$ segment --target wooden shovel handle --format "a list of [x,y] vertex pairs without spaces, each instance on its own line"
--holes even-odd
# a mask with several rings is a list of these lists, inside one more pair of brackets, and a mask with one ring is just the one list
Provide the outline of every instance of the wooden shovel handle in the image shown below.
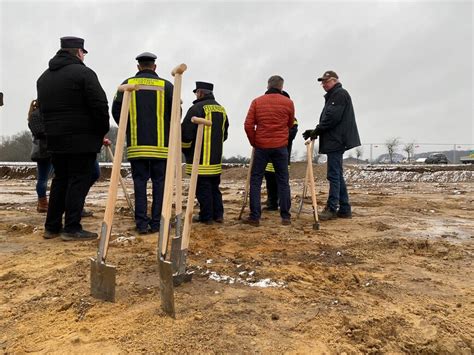
[[199,164],[201,153],[202,144],[203,136],[203,128],[204,122],[200,121],[211,122],[194,116],[192,120],[195,118],[199,120],[195,143],[191,175],[186,209],[185,215],[185,219],[183,229],[183,236],[182,245],[181,249],[184,250],[188,248],[190,237],[194,204],[195,192],[196,192]]
[[130,84],[123,84],[118,87],[118,91],[120,92],[131,91],[147,90],[156,91],[162,91],[163,89],[162,87],[150,85]]
[[125,91],[121,109],[119,125],[116,143],[112,169],[108,191],[106,207],[104,215],[103,224],[107,226],[107,230],[105,231],[105,235],[101,232],[100,239],[105,239],[98,244],[103,246],[103,248],[99,248],[99,255],[100,261],[105,261],[108,249],[108,245],[111,233],[111,229],[113,221],[115,207],[117,196],[117,191],[119,180],[124,145],[125,141],[126,129],[128,121],[128,117],[130,102],[130,91]]
[[171,73],[173,77],[174,76],[177,74],[183,74],[185,70],[186,72],[187,67],[186,64],[182,63],[174,68]]
[[137,90],[138,86],[137,84],[123,84],[118,87],[118,91],[121,92],[129,91],[133,91]]
[[192,122],[196,124],[202,124],[206,126],[210,126],[212,125],[212,121],[211,120],[207,120],[204,118],[193,116],[191,119]]

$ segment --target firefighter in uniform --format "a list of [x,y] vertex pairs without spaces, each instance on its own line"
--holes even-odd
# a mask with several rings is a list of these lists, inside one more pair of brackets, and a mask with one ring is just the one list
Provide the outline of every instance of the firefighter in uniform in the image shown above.
[[[135,202],[135,218],[136,228],[139,234],[153,233],[159,231],[163,197],[170,126],[173,87],[172,83],[158,76],[155,61],[157,57],[153,53],[146,52],[136,56],[138,72],[135,76],[125,80],[122,84],[139,84],[158,87],[157,91],[144,90],[132,92],[129,114],[129,123],[127,127],[127,157],[130,162],[134,186]],[[123,93],[117,92],[112,105],[112,112],[115,122],[119,122]],[[151,218],[147,214],[147,182],[151,177],[152,183],[152,199]]]
[[222,164],[223,142],[227,139],[228,133],[228,118],[225,109],[215,99],[213,93],[213,84],[205,82],[196,82],[196,87],[193,91],[196,95],[197,99],[193,102],[193,106],[189,109],[182,123],[182,145],[186,158],[186,173],[191,173],[197,125],[190,121],[193,116],[201,117],[213,122],[211,126],[204,126],[202,150],[200,158],[196,194],[200,207],[199,216],[194,217],[192,221],[208,224],[215,222],[219,223],[223,222],[224,211],[222,199],[222,195],[219,188],[222,169]]

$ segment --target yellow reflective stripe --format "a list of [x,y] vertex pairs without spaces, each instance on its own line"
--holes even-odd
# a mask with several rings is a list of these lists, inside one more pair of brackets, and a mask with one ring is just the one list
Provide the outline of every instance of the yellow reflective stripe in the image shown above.
[[182,148],[188,149],[186,148],[191,148],[192,144],[192,142],[182,142],[181,147],[182,145]]
[[224,114],[226,113],[224,107],[223,107],[219,105],[204,105],[203,108],[206,114],[213,112],[220,112]]
[[[267,172],[273,172],[274,174],[275,170],[273,164],[269,162],[270,163],[267,163],[265,170]],[[288,170],[290,170],[290,165],[288,165]]]
[[222,142],[224,142],[225,127],[225,123],[227,119],[226,113],[224,110],[223,114],[222,129]]
[[[157,93],[157,101],[159,97],[159,105],[157,102],[157,109],[159,109],[158,118],[158,146],[163,147],[165,146],[165,137],[164,139],[165,134],[164,113],[164,90]],[[164,86],[164,81],[163,84]]]
[[[204,130],[203,149],[203,155],[202,164],[205,165],[210,165],[211,147],[211,141],[212,125],[208,126],[204,126]],[[213,112],[210,111],[206,112],[205,119],[211,121],[212,123],[212,113]]]
[[274,167],[272,163],[267,163],[265,170],[267,172],[275,172]]
[[130,129],[131,145],[133,146],[137,145],[137,121],[136,100],[136,91],[132,91],[131,96],[130,111]]
[[150,78],[139,77],[141,78],[132,78],[128,79],[128,83],[136,85],[136,84],[140,85],[153,86],[164,87],[164,80],[160,79]]
[[166,159],[168,155],[168,147],[146,146],[135,146],[133,147],[127,147],[127,156],[130,160],[130,158],[159,158]]
[[[205,165],[200,164],[199,166],[198,173],[200,175],[216,175],[221,173],[222,171],[222,164],[218,164],[203,166]],[[185,170],[186,174],[191,174],[192,168],[192,164],[186,164],[186,166]]]

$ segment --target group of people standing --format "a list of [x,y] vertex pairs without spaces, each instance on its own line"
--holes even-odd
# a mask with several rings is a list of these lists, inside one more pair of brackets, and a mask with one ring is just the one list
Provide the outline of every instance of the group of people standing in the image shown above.
[[[28,117],[40,116],[44,127],[44,132],[34,134],[35,141],[46,140],[47,147],[42,147],[46,156],[40,160],[51,162],[48,166],[38,166],[38,211],[47,210],[44,238],[60,237],[64,240],[88,240],[97,238],[97,233],[84,230],[81,224],[81,212],[94,175],[97,154],[100,150],[109,127],[109,109],[106,96],[95,73],[83,63],[85,56],[84,39],[76,37],[62,37],[60,49],[49,63],[49,67],[37,81],[37,100]],[[138,234],[159,232],[170,127],[173,84],[157,75],[155,62],[157,58],[153,53],[146,52],[136,56],[138,72],[122,83],[156,86],[156,90],[134,91],[131,96],[127,134],[127,157],[131,165],[135,197],[135,223]],[[297,125],[293,101],[283,89],[284,79],[276,74],[269,79],[266,93],[252,101],[244,126],[249,142],[254,148],[254,162],[251,173],[250,194],[250,215],[244,222],[258,227],[261,214],[260,194],[262,179],[265,174],[269,196],[266,207],[272,211],[279,208],[283,226],[291,224],[291,206],[288,167],[292,141],[296,137]],[[225,108],[215,100],[213,83],[198,81],[194,90],[196,99],[188,110],[181,124],[182,146],[187,165],[186,172],[190,173],[197,128],[191,121],[192,116],[202,117],[213,122],[204,128],[196,195],[200,206],[200,212],[192,221],[207,224],[224,222],[224,209],[219,185],[222,168],[223,143],[228,137],[229,120]],[[327,72],[320,78],[326,93],[326,103],[319,123],[314,130],[305,130],[304,139],[321,137],[320,151],[328,154],[328,178],[330,182],[330,197],[324,213],[330,218],[350,217],[350,206],[342,173],[342,155],[344,151],[360,144],[349,94],[343,89],[335,72]],[[119,123],[123,94],[117,91],[112,104],[112,117]],[[46,203],[44,177],[49,175],[52,169],[54,173],[48,204]],[[151,215],[148,210],[146,185],[152,179],[152,196]]]

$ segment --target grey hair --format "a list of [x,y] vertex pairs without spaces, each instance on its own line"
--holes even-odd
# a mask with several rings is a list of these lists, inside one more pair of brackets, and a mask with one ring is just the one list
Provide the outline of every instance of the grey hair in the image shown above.
[[198,89],[205,95],[212,94],[213,92],[212,90],[202,89]]
[[284,80],[281,76],[277,75],[272,75],[268,80],[268,88],[282,89],[283,87]]

